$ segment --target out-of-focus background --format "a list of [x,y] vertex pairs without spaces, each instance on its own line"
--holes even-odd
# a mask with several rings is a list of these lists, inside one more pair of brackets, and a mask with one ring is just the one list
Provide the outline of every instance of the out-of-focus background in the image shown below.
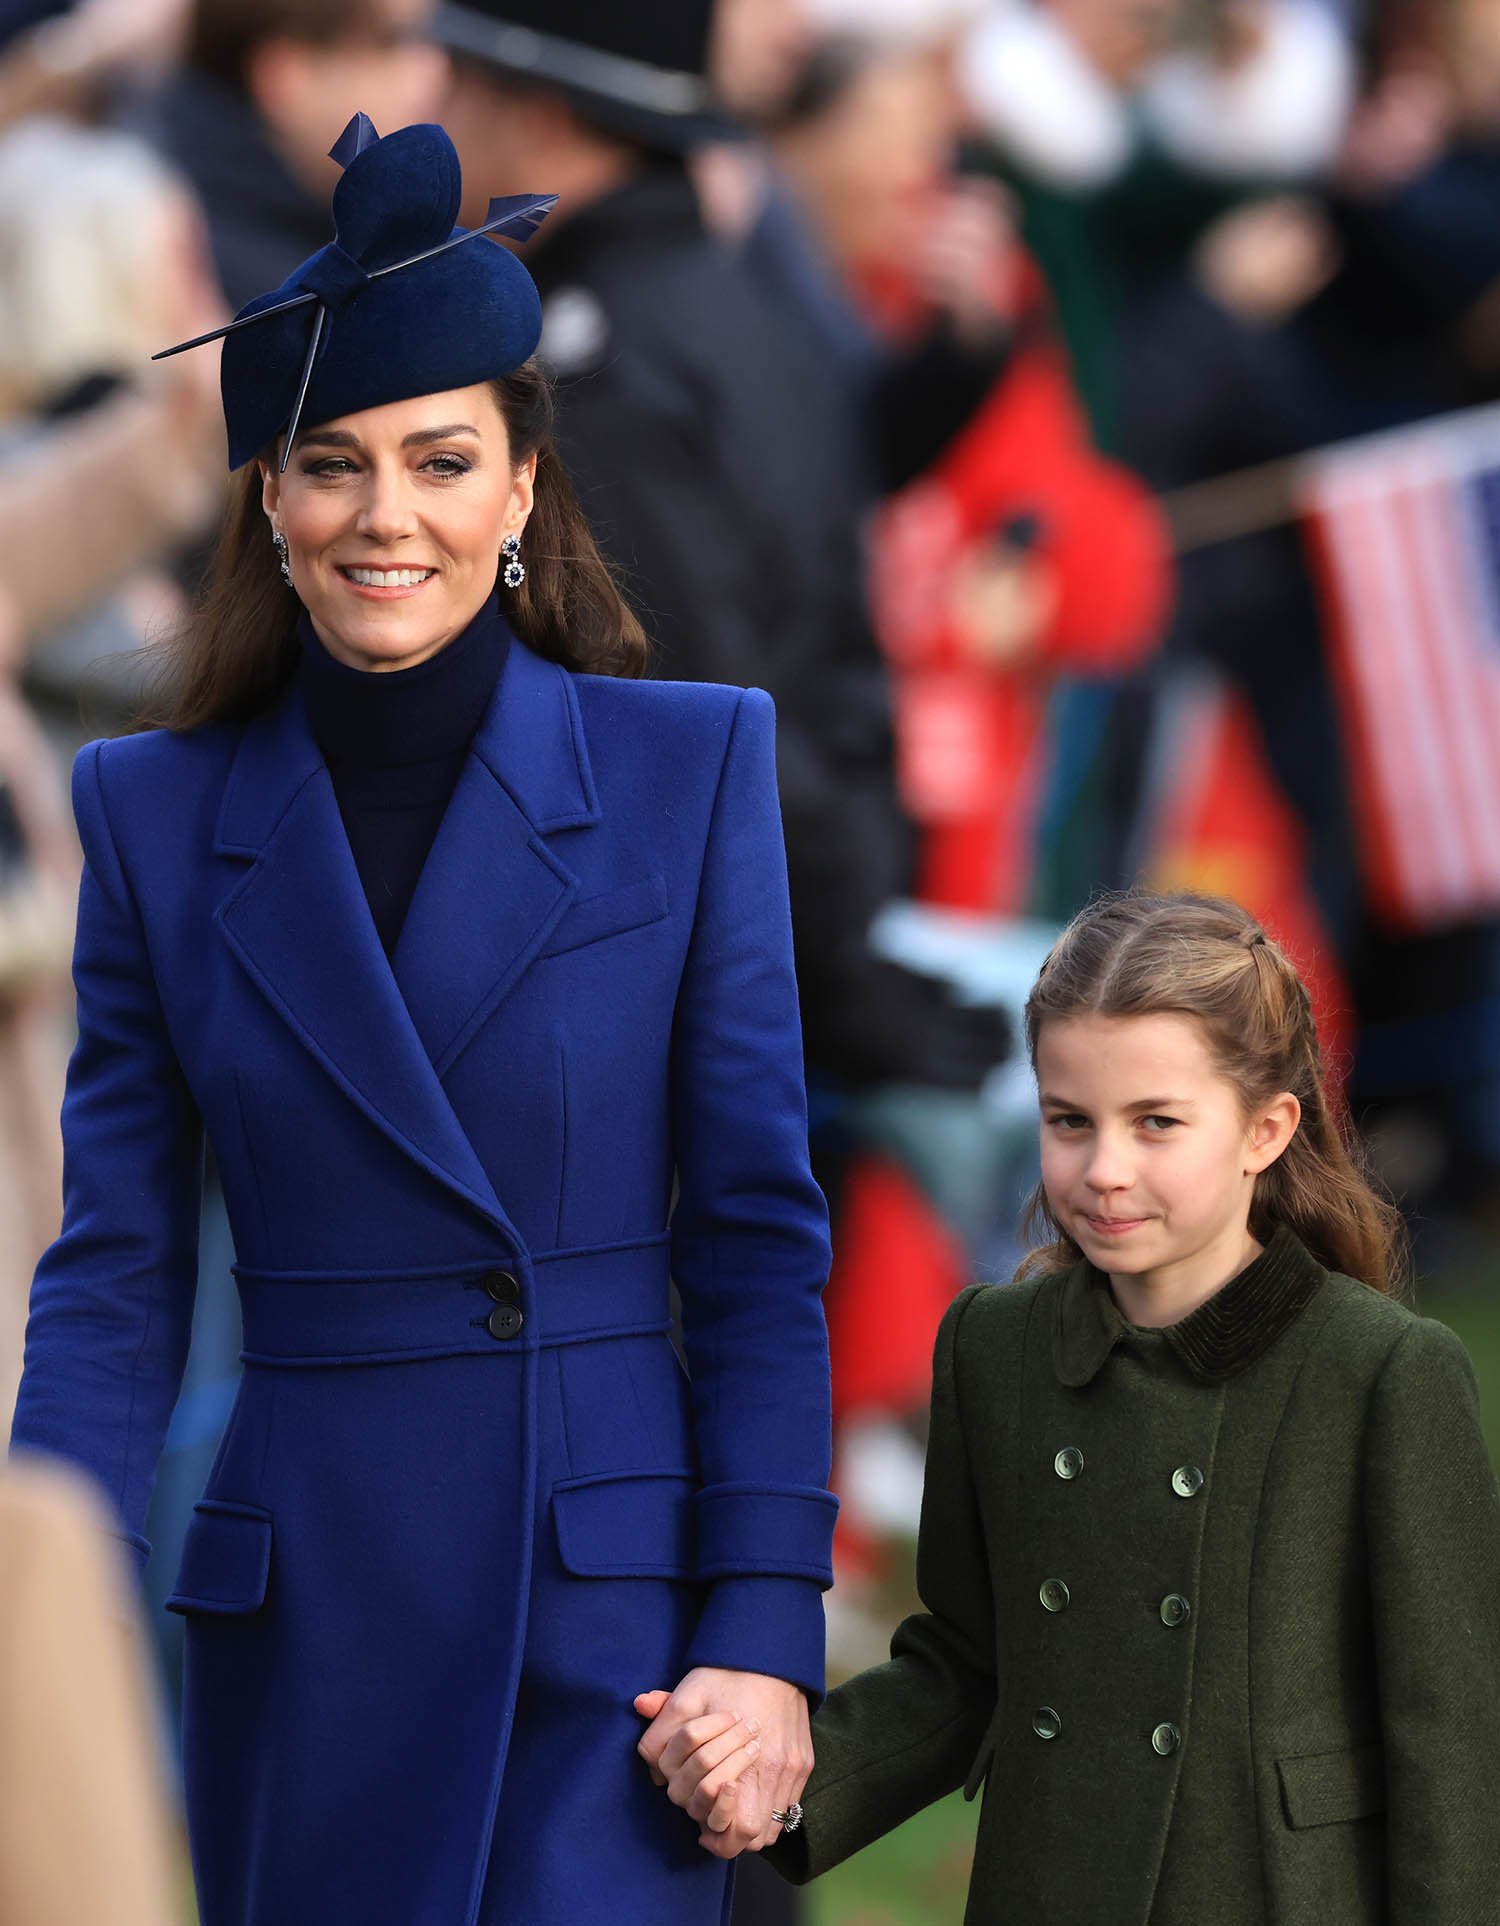
[[[1315,992],[1329,1062],[1378,1172],[1410,1216],[1423,1306],[1461,1330],[1500,1426],[1500,0],[717,0],[702,64],[740,131],[705,128],[685,157],[576,92],[490,60],[487,23],[515,19],[586,39],[598,10],[369,0],[0,0],[0,1414],[14,1396],[30,1270],[59,1220],[58,1109],[71,1020],[67,964],[78,859],[65,797],[67,761],[84,739],[124,728],[200,575],[224,489],[214,352],[150,364],[153,350],[214,327],[329,238],[330,145],[357,108],[382,130],[433,117],[452,127],[474,192],[565,189],[559,216],[527,253],[542,288],[565,458],[659,645],[659,673],[762,684],[776,695],[817,1163],[834,1211],[836,1264],[829,1290],[841,1518],[830,1620],[834,1672],[872,1661],[909,1606],[930,1347],[943,1306],[970,1277],[1010,1275],[1035,1166],[1030,1077],[1015,1045],[1018,1010],[1052,932],[1095,891],[1140,880],[1237,896],[1293,950]],[[973,1813],[950,1801],[797,1901],[751,1867],[738,1918],[857,1926],[960,1918]],[[229,1403],[237,1342],[228,1227],[210,1189],[194,1351],[158,1485],[150,1588],[159,1601]],[[702,4],[635,0],[621,50],[648,63]],[[165,1701],[176,1693],[176,1624],[155,1611]]]

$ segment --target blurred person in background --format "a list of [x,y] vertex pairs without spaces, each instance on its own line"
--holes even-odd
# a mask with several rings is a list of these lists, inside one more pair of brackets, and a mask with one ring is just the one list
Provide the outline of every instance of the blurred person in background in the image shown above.
[[142,126],[196,190],[208,221],[215,265],[230,306],[235,310],[332,237],[327,200],[337,175],[327,152],[353,113],[363,110],[383,131],[434,118],[446,79],[445,57],[424,36],[432,0],[193,0],[186,25],[182,66],[143,115]]
[[160,80],[178,56],[188,0],[48,0],[9,0],[0,7],[0,129],[35,115],[55,115],[90,119],[107,109],[117,94]]
[[686,155],[726,131],[707,77],[713,21],[711,0],[673,0],[604,21],[596,6],[496,3],[440,6],[432,30],[455,58],[455,86],[446,114],[469,179],[520,192],[542,176],[562,194],[558,211],[526,254],[545,301],[541,353],[559,378],[559,440],[584,506],[657,645],[658,674],[767,687],[779,704],[778,756],[809,1067],[848,1084],[896,1078],[973,1088],[1005,1049],[993,1015],[957,1006],[940,983],[873,956],[865,936],[877,908],[910,886],[913,834],[896,797],[887,674],[870,630],[861,575],[860,520],[875,490],[864,424],[837,355],[794,307],[705,225]]
[[[1163,484],[1161,455],[1136,437],[1165,355],[1151,355],[1149,381],[1135,359],[1136,338],[1153,343],[1154,303],[1246,200],[1306,183],[1337,149],[1350,94],[1351,60],[1343,26],[1318,0],[1230,0],[1197,8],[1185,0],[1028,0],[990,8],[963,44],[958,71],[983,155],[1018,196],[1023,234],[1048,280],[1097,442]],[[1055,825],[1040,897],[1050,913],[1070,915],[1100,882],[1122,883],[1140,863],[1130,829],[1149,802],[1160,705],[1150,681],[1137,678],[1112,691],[1103,686],[1060,690],[1054,706],[1055,756],[1046,812]],[[1170,390],[1162,399],[1169,423],[1178,399]],[[1258,236],[1240,254],[1261,252]]]
[[1113,447],[1122,375],[1117,329],[1122,306],[1142,284],[1179,265],[1204,226],[1247,193],[1309,179],[1338,150],[1350,93],[1351,61],[1344,30],[1318,0],[1050,0],[992,4],[965,41],[957,67],[976,133],[1020,198],[1024,232],[1052,286],[1097,434]]
[[[893,361],[929,336],[936,323],[992,349],[992,375],[982,403],[916,475],[881,502],[869,527],[869,586],[876,631],[892,670],[903,803],[921,830],[914,893],[928,904],[990,918],[1024,915],[1031,895],[1044,773],[1047,696],[1059,673],[1110,674],[1136,665],[1159,639],[1171,587],[1163,526],[1139,482],[1093,452],[1037,268],[1018,240],[1005,199],[990,180],[955,173],[956,107],[939,44],[912,32],[877,39],[833,36],[815,42],[766,133],[776,168],[860,320]],[[930,1160],[871,1135],[846,1176],[828,1301],[839,1436],[845,1570],[874,1556],[857,1534],[913,1524],[919,1465],[887,1421],[926,1409],[932,1343],[943,1309],[971,1274],[963,1239],[988,1229],[999,1203],[992,1194],[958,1209],[953,1181],[930,1188]]]
[[77,746],[76,706],[50,705],[51,744],[19,685],[65,682],[72,699],[76,670],[94,648],[138,649],[150,619],[172,615],[172,594],[156,565],[208,524],[221,496],[222,433],[213,386],[199,371],[165,370],[138,381],[151,348],[180,329],[214,324],[221,314],[204,266],[198,220],[185,193],[147,149],[127,135],[34,117],[0,135],[0,507],[8,532],[0,573],[0,1215],[0,1416],[9,1421],[29,1273],[58,1228],[61,1150],[54,1125],[67,1046],[66,926],[76,889],[77,854],[53,752]]
[[[1324,202],[1338,254],[1337,272],[1295,320],[1295,332],[1339,437],[1394,426],[1500,397],[1500,11],[1491,0],[1380,0],[1364,19],[1361,94]],[[1422,1210],[1432,1243],[1492,1234],[1500,1161],[1500,924],[1484,912],[1423,929],[1401,928],[1372,913],[1364,920],[1352,967],[1362,1033],[1351,1086],[1391,1161],[1390,1176]]]
[[0,1466],[0,1828],[0,1917],[10,1926],[172,1926],[186,1915],[177,1845],[162,1782],[153,1708],[135,1606],[103,1506],[86,1482],[60,1466]]

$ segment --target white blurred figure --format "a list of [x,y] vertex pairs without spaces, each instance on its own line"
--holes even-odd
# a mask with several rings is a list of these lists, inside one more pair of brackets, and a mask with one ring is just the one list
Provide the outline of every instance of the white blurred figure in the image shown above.
[[1346,31],[1321,0],[1228,0],[1207,35],[1157,62],[1143,89],[1143,107],[1159,143],[1182,166],[1213,178],[1307,179],[1328,167],[1341,145],[1356,91],[1354,61]]
[[1342,138],[1353,95],[1353,58],[1345,30],[1322,0],[1222,0],[1203,11],[1176,0],[1003,0],[989,7],[963,43],[959,79],[979,129],[1024,171],[1064,191],[1087,192],[1105,188],[1128,168],[1145,139],[1189,171],[1219,179],[1273,182],[1304,179],[1330,162]]

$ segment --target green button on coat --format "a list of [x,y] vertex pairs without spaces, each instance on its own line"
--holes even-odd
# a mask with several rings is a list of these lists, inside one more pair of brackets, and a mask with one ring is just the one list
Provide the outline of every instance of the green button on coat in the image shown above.
[[1173,1491],[1181,1498],[1191,1498],[1199,1492],[1204,1482],[1203,1472],[1196,1466],[1190,1464],[1180,1466],[1173,1472],[1171,1481]]
[[1174,1724],[1166,1721],[1156,1727],[1152,1734],[1152,1744],[1155,1751],[1162,1756],[1169,1756],[1178,1749],[1181,1739],[1180,1729]]
[[1066,1480],[1072,1480],[1081,1473],[1084,1463],[1084,1457],[1080,1448],[1069,1446],[1059,1450],[1054,1459],[1054,1467],[1057,1477]]
[[1190,1615],[1191,1606],[1187,1598],[1177,1593],[1170,1593],[1163,1598],[1160,1607],[1160,1615],[1163,1623],[1171,1628],[1185,1623]]
[[1070,1602],[1070,1591],[1065,1581],[1057,1578],[1050,1578],[1041,1585],[1039,1594],[1041,1602],[1048,1612],[1055,1613],[1064,1610]]
[[1034,1732],[1042,1739],[1049,1740],[1056,1738],[1061,1732],[1061,1718],[1053,1708],[1044,1706],[1034,1713],[1032,1723]]

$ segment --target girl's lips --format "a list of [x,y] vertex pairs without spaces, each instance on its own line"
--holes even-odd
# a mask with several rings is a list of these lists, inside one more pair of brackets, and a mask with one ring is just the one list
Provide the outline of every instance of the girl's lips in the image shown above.
[[1085,1219],[1091,1229],[1101,1236],[1117,1236],[1143,1225],[1150,1220],[1144,1217],[1124,1218],[1102,1218],[1089,1215]]

